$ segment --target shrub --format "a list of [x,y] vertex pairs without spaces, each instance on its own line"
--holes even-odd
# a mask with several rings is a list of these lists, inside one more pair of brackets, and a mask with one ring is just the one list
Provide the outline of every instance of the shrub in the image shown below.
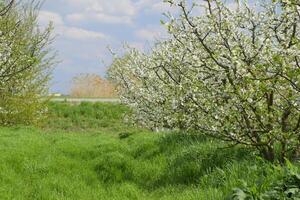
[[277,200],[286,199],[295,200],[300,198],[300,176],[298,168],[287,161],[288,162],[287,166],[283,168],[281,167],[276,167],[271,171],[278,174],[278,180],[274,183],[264,183],[267,185],[272,185],[265,191],[260,191],[257,186],[251,187],[246,184],[245,183],[243,188],[235,188],[232,194],[228,199],[251,200],[269,200],[267,199]]
[[[0,125],[25,124],[36,123],[41,117],[46,108],[45,103],[46,99],[44,97],[48,92],[47,90],[55,55],[48,46],[51,44],[51,24],[43,30],[38,27],[37,19],[39,3],[38,1],[30,3],[19,3],[16,6],[13,2],[9,5],[10,9],[6,9],[0,17]],[[5,5],[0,0],[0,11]]]

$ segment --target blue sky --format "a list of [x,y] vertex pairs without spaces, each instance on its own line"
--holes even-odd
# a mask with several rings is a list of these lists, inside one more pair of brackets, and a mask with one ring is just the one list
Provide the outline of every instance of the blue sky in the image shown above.
[[[111,55],[108,49],[108,46],[117,52],[121,50],[124,43],[141,50],[148,49],[156,39],[168,37],[165,28],[161,26],[160,20],[164,19],[163,12],[179,13],[161,0],[45,0],[39,14],[39,23],[44,28],[51,20],[55,28],[54,33],[56,36],[54,47],[58,52],[60,62],[54,71],[53,78],[50,91],[59,93],[68,94],[72,83],[72,78],[82,73],[93,73],[104,77],[106,73],[107,68],[111,62]],[[236,7],[232,0],[225,0],[229,7]],[[198,14],[204,11],[199,8],[193,11]],[[257,0],[249,0],[250,4]]]
[[162,0],[46,0],[40,12],[39,17],[40,24],[44,26],[50,21],[54,22],[56,39],[54,43],[54,48],[58,51],[61,62],[54,71],[54,75],[51,88],[51,92],[69,93],[72,77],[82,73],[95,73],[104,76],[108,65],[111,61],[111,56],[107,48],[109,46],[118,51],[125,42],[134,47],[141,49],[147,48],[156,38],[165,37],[165,30],[160,24],[160,19],[163,18],[162,13],[171,9],[167,4],[162,3]]

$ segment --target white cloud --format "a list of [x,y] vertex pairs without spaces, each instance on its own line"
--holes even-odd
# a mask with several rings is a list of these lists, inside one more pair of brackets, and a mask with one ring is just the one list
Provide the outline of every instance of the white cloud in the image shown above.
[[76,23],[77,22],[81,22],[85,20],[96,21],[96,22],[116,24],[132,24],[133,19],[138,13],[138,9],[132,0],[75,0],[65,0],[69,5],[74,7],[76,11],[68,15],[67,15],[66,19],[70,22]]
[[131,0],[81,0],[65,0],[66,3],[70,6],[81,11],[97,12],[97,13],[101,12],[102,13],[117,15],[135,15],[137,10],[136,9],[134,2]]
[[[116,15],[125,16],[134,16],[137,12],[137,10],[132,1],[130,0],[92,0],[93,2],[93,4],[89,5],[87,8],[88,11],[95,12],[99,13],[99,12]],[[87,0],[83,0],[85,1]]]
[[81,21],[86,20],[86,16],[80,13],[73,13],[75,14],[70,14],[66,16],[67,21]]
[[73,27],[69,27],[63,26],[62,29],[61,35],[64,37],[71,39],[82,40],[87,40],[102,39],[106,39],[108,38],[105,34],[98,32],[91,31],[79,28]]
[[132,48],[139,49],[137,50],[144,51],[145,49],[145,43],[143,42],[130,42],[132,43],[128,43],[128,46]]
[[48,25],[49,23],[50,22],[54,22],[52,23],[56,26],[60,26],[64,24],[62,17],[57,13],[46,11],[40,11],[39,14],[39,24],[44,27]]
[[68,22],[77,23],[82,22],[86,20],[99,22],[102,23],[119,24],[123,24],[132,25],[135,17],[142,12],[151,13],[151,14],[155,13],[156,14],[165,12],[170,11],[175,14],[176,10],[174,7],[170,7],[168,3],[165,3],[160,0],[140,0],[136,1],[132,0],[63,0],[68,4],[74,8],[72,13],[68,14],[66,18]]
[[153,11],[160,12],[165,12],[171,9],[170,5],[166,4],[168,3],[160,2],[156,2],[158,3],[153,4],[151,8],[152,8]]
[[153,41],[157,39],[163,38],[167,36],[167,31],[163,28],[165,27],[159,26],[149,26],[142,29],[137,30],[135,33],[136,36],[141,39],[149,41]]
[[117,16],[109,15],[101,13],[91,13],[87,12],[85,13],[77,13],[71,14],[66,16],[67,21],[70,22],[76,23],[77,22],[90,21],[106,23],[111,24],[131,24],[133,23],[131,17],[127,16]]
[[81,28],[66,26],[63,20],[63,17],[61,16],[57,13],[46,11],[40,11],[39,16],[39,22],[40,26],[45,27],[50,23],[48,22],[53,22],[54,24],[55,29],[55,33],[60,37],[68,38],[69,39],[81,40],[108,39],[109,37],[102,33],[83,29]]
[[140,10],[145,10],[146,13],[155,14],[160,14],[166,12],[177,13],[177,9],[175,7],[171,7],[169,3],[166,3],[161,0],[141,0],[137,2],[136,5]]

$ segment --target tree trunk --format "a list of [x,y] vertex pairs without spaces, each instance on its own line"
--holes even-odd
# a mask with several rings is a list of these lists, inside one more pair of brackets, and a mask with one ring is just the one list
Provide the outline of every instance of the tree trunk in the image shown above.
[[261,151],[261,153],[264,158],[265,159],[271,162],[274,162],[275,160],[275,152],[273,148],[269,146],[265,147],[263,147]]

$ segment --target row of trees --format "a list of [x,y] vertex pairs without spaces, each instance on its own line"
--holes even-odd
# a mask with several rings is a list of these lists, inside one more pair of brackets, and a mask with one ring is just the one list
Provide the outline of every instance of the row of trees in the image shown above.
[[[150,128],[162,128],[186,130],[192,130],[228,142],[233,145],[242,144],[258,150],[263,157],[270,161],[299,157],[300,149],[300,25],[300,5],[298,1],[284,0],[263,1],[260,5],[249,5],[243,1],[236,1],[234,6],[229,7],[220,0],[204,0],[198,4],[188,5],[187,1],[177,0],[167,0],[170,5],[178,8],[181,12],[176,18],[168,13],[169,21],[164,23],[172,37],[168,40],[158,42],[150,53],[145,53],[130,48],[124,56],[115,56],[114,61],[109,71],[110,76],[118,86],[122,100],[133,108],[134,112],[133,118],[139,123]],[[205,11],[199,15],[193,12],[202,6]]]
[[54,62],[55,53],[49,47],[52,40],[51,33],[53,27],[50,25],[41,31],[37,21],[38,11],[40,3],[36,1],[32,1],[29,3],[16,2],[12,0],[9,2],[0,0],[0,124],[5,125],[9,125],[19,123],[27,124],[36,122],[45,110],[45,99],[41,98],[47,93],[49,79],[51,74],[51,70]]

